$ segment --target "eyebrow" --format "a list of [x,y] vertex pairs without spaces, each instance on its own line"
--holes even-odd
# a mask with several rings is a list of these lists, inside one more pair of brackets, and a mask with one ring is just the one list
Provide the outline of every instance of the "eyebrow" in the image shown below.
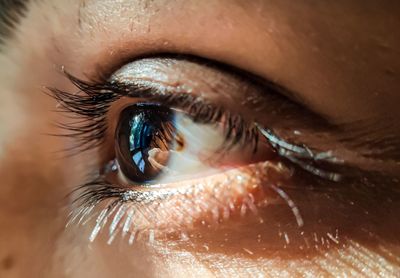
[[28,3],[32,0],[0,0],[0,44],[3,44],[8,37],[12,36],[12,35],[19,23],[21,18],[26,14]]

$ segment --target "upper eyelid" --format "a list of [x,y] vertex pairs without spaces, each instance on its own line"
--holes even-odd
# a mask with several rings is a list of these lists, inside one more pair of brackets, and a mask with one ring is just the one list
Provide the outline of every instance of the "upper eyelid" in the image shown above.
[[[138,58],[130,63],[142,62],[143,60],[162,61],[188,62],[201,67],[233,77],[233,82],[236,79],[241,82],[254,85],[256,93],[252,95],[241,96],[243,99],[240,104],[246,107],[250,102],[252,105],[251,112],[263,109],[262,104],[273,101],[280,104],[284,102],[291,105],[287,112],[295,110],[292,108],[301,109],[301,114],[321,127],[329,124],[329,119],[327,119],[304,106],[300,96],[302,94],[295,93],[281,85],[233,66],[204,58],[196,56],[180,54],[161,54],[155,56]],[[186,86],[185,82],[181,81],[173,83],[164,82],[147,78],[137,78],[131,74],[130,78],[129,86],[135,90],[136,96],[140,90],[152,87],[158,84],[161,89],[170,92],[176,93],[174,94],[192,92],[193,88],[189,86]],[[103,72],[97,72],[97,77],[87,82],[78,79],[63,70],[66,75],[76,86],[84,91],[89,91],[93,89],[99,90],[103,88],[106,90],[119,88],[112,86],[124,84],[118,80],[113,79],[115,73]],[[206,93],[200,92],[196,95],[207,95],[207,99],[212,95],[217,95],[220,99],[221,92],[221,88],[215,87],[212,82],[207,84]],[[260,104],[254,110],[255,103]],[[126,62],[122,67],[131,64]],[[145,85],[140,88],[140,84]],[[235,100],[234,104],[239,103]],[[156,91],[161,93],[161,90]]]
[[[355,145],[360,147],[362,152],[362,147],[365,146],[371,149],[374,142],[366,141],[364,142],[358,134],[366,132],[363,129],[368,122],[368,118],[365,122],[360,121],[339,123],[330,122],[332,120],[322,115],[316,113],[309,108],[304,106],[299,93],[294,93],[280,85],[247,72],[232,66],[194,56],[178,54],[161,54],[150,58],[161,59],[175,59],[192,61],[199,64],[219,70],[236,74],[253,81],[259,83],[267,88],[268,94],[273,97],[272,102],[278,97],[278,103],[280,98],[284,98],[286,102],[290,103],[289,114],[292,106],[301,109],[300,113],[304,120],[299,122],[306,123],[307,126],[313,125],[312,129],[319,131],[320,127],[324,133],[341,132],[340,136],[342,136],[344,141],[349,143],[351,148]],[[98,71],[97,77],[95,81],[85,82],[76,78],[63,70],[67,76],[76,86],[84,91],[89,92],[92,90],[109,89],[110,81],[110,76],[104,74]],[[377,159],[388,159],[392,153],[385,152],[380,156],[379,150],[375,149]],[[181,87],[169,85],[168,90],[176,93],[180,93]],[[264,102],[271,102],[270,98]],[[141,84],[146,82],[142,79]],[[161,84],[165,87],[168,84]],[[264,100],[262,98],[260,102]]]

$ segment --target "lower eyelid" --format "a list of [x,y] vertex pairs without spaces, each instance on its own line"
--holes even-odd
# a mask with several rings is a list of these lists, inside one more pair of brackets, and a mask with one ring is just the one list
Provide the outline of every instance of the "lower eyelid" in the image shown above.
[[[201,179],[172,184],[159,188],[127,190],[120,195],[116,201],[117,205],[110,210],[106,205],[97,218],[97,224],[93,229],[91,240],[95,239],[100,231],[98,226],[104,222],[110,223],[108,229],[110,238],[114,238],[119,233],[140,234],[146,234],[153,232],[160,236],[183,231],[189,231],[196,226],[213,225],[239,217],[244,217],[250,213],[257,217],[259,207],[275,204],[286,204],[284,200],[275,192],[265,186],[266,181],[273,179],[273,175],[267,175],[272,171],[277,175],[290,175],[282,166],[264,162],[228,171]],[[74,215],[75,219],[80,219],[83,215]],[[106,217],[101,214],[107,211]],[[134,218],[129,217],[134,213]]]

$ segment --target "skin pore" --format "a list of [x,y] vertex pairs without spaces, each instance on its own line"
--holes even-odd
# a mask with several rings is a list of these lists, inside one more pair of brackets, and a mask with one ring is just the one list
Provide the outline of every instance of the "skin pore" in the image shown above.
[[[98,158],[90,153],[71,159],[57,157],[56,152],[65,147],[65,140],[47,135],[57,132],[53,124],[63,118],[57,113],[54,100],[43,93],[43,86],[74,92],[75,88],[61,72],[61,66],[82,79],[98,79],[100,75],[108,76],[126,64],[140,57],[168,53],[193,55],[231,65],[288,88],[293,93],[289,97],[337,124],[364,121],[359,133],[374,133],[379,142],[391,136],[393,168],[391,172],[398,173],[400,139],[399,108],[400,37],[398,33],[400,6],[396,1],[333,1],[211,0],[207,1],[161,0],[85,0],[42,0],[29,3],[27,11],[11,37],[5,40],[0,55],[0,277],[91,277],[226,276],[239,275],[246,277],[261,274],[268,276],[345,276],[394,276],[400,272],[400,245],[398,238],[400,228],[394,216],[399,210],[398,181],[391,183],[391,204],[382,208],[375,220],[377,240],[373,242],[357,236],[344,246],[321,252],[274,251],[259,249],[257,238],[262,230],[255,226],[251,217],[234,219],[228,225],[203,234],[206,239],[195,239],[177,244],[138,242],[132,247],[121,240],[109,245],[104,237],[90,244],[88,240],[92,226],[73,226],[65,230],[71,200],[65,197],[83,180],[86,168]],[[241,242],[249,252],[237,253],[236,246],[220,243],[226,239],[230,242]],[[211,235],[214,243],[204,244]]]

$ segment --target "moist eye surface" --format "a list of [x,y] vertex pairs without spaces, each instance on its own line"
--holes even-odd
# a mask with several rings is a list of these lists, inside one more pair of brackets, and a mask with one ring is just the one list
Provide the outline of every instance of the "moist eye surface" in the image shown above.
[[136,183],[145,184],[154,180],[161,174],[169,159],[169,149],[172,147],[175,135],[175,131],[173,123],[174,117],[174,112],[163,106],[152,104],[135,104],[122,111],[120,118],[120,122],[116,131],[116,154],[119,166],[125,176],[131,181]]

